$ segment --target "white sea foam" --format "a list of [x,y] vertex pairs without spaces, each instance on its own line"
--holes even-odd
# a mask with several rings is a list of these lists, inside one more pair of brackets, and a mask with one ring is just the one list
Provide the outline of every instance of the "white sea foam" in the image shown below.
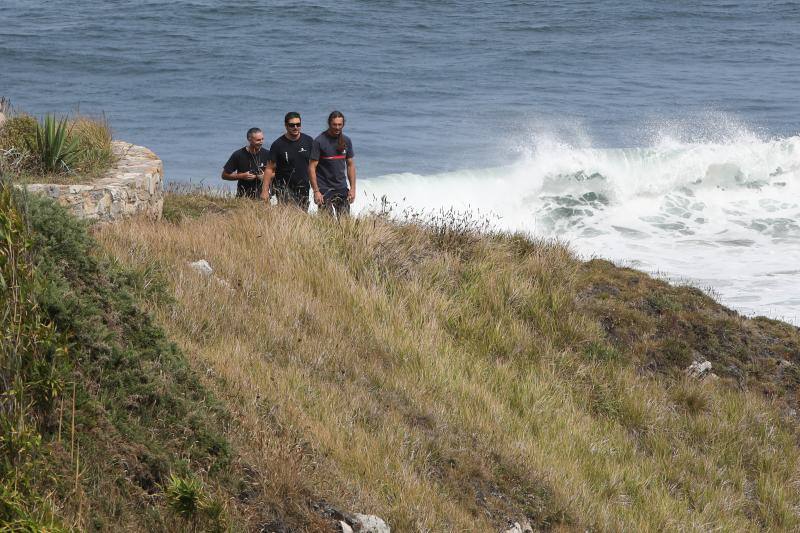
[[527,150],[526,156],[513,165],[501,168],[473,169],[435,175],[395,174],[364,180],[357,209],[373,209],[383,197],[398,207],[397,213],[407,206],[430,212],[448,208],[477,211],[490,218],[496,227],[566,240],[582,257],[597,256],[714,291],[723,302],[747,314],[759,314],[800,324],[800,136],[765,140],[741,129],[736,134],[707,141],[681,139],[679,135],[660,133],[649,147],[625,149],[579,148],[546,136]]

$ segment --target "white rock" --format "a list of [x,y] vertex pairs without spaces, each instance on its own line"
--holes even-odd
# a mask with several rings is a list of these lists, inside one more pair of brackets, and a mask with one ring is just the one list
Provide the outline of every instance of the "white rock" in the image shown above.
[[365,515],[357,513],[353,515],[355,519],[361,526],[359,530],[362,533],[390,533],[390,527],[380,518],[373,515]]
[[213,269],[207,261],[203,259],[193,262],[187,263],[191,268],[200,273],[206,275],[210,275],[213,273]]
[[702,378],[711,371],[712,367],[711,362],[707,361],[699,362],[701,361],[695,361],[686,369],[686,373],[691,377],[696,378]]
[[533,529],[528,521],[524,520],[522,523],[518,522],[514,522],[514,524],[508,529],[502,533],[533,533]]
[[341,528],[342,532],[343,533],[354,533],[352,528],[344,521],[339,520],[339,524]]

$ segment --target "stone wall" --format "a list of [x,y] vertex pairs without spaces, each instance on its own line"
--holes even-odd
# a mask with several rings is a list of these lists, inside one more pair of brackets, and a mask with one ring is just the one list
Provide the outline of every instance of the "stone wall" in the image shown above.
[[78,217],[94,220],[109,221],[140,214],[156,219],[161,218],[163,203],[163,163],[152,151],[144,147],[120,141],[113,141],[112,145],[115,155],[119,158],[118,163],[101,178],[93,182],[82,184],[33,184],[27,186],[27,191],[46,194],[68,208]]

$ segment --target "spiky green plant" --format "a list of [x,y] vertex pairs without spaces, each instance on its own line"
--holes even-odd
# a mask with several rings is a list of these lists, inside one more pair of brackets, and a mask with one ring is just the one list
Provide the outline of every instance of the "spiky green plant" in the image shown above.
[[64,170],[69,171],[80,156],[81,150],[78,141],[70,135],[70,130],[66,116],[58,121],[54,115],[46,115],[41,123],[37,124],[35,141],[26,140],[29,149],[39,160],[45,172],[58,172]]
[[175,474],[171,474],[165,488],[165,493],[169,507],[177,514],[183,518],[189,520],[197,519],[200,512],[204,506],[206,498],[202,483],[197,478],[191,477],[182,477]]

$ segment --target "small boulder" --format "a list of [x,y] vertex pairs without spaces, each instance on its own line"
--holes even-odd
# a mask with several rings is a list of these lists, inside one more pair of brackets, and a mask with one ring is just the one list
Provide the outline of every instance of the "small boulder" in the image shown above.
[[362,533],[390,533],[391,530],[384,520],[374,515],[366,515],[355,513],[353,516],[357,526],[356,529]]
[[213,273],[213,269],[207,261],[203,259],[193,262],[187,263],[191,268],[200,273],[206,275],[210,275]]
[[685,371],[688,376],[697,379],[701,379],[705,377],[711,373],[712,367],[711,362],[707,361],[694,361]]
[[339,523],[341,530],[342,533],[354,533],[354,532],[351,526],[347,524],[348,523],[340,519]]
[[507,529],[502,533],[533,533],[533,529],[530,524],[526,519],[521,522],[514,522],[509,529]]

